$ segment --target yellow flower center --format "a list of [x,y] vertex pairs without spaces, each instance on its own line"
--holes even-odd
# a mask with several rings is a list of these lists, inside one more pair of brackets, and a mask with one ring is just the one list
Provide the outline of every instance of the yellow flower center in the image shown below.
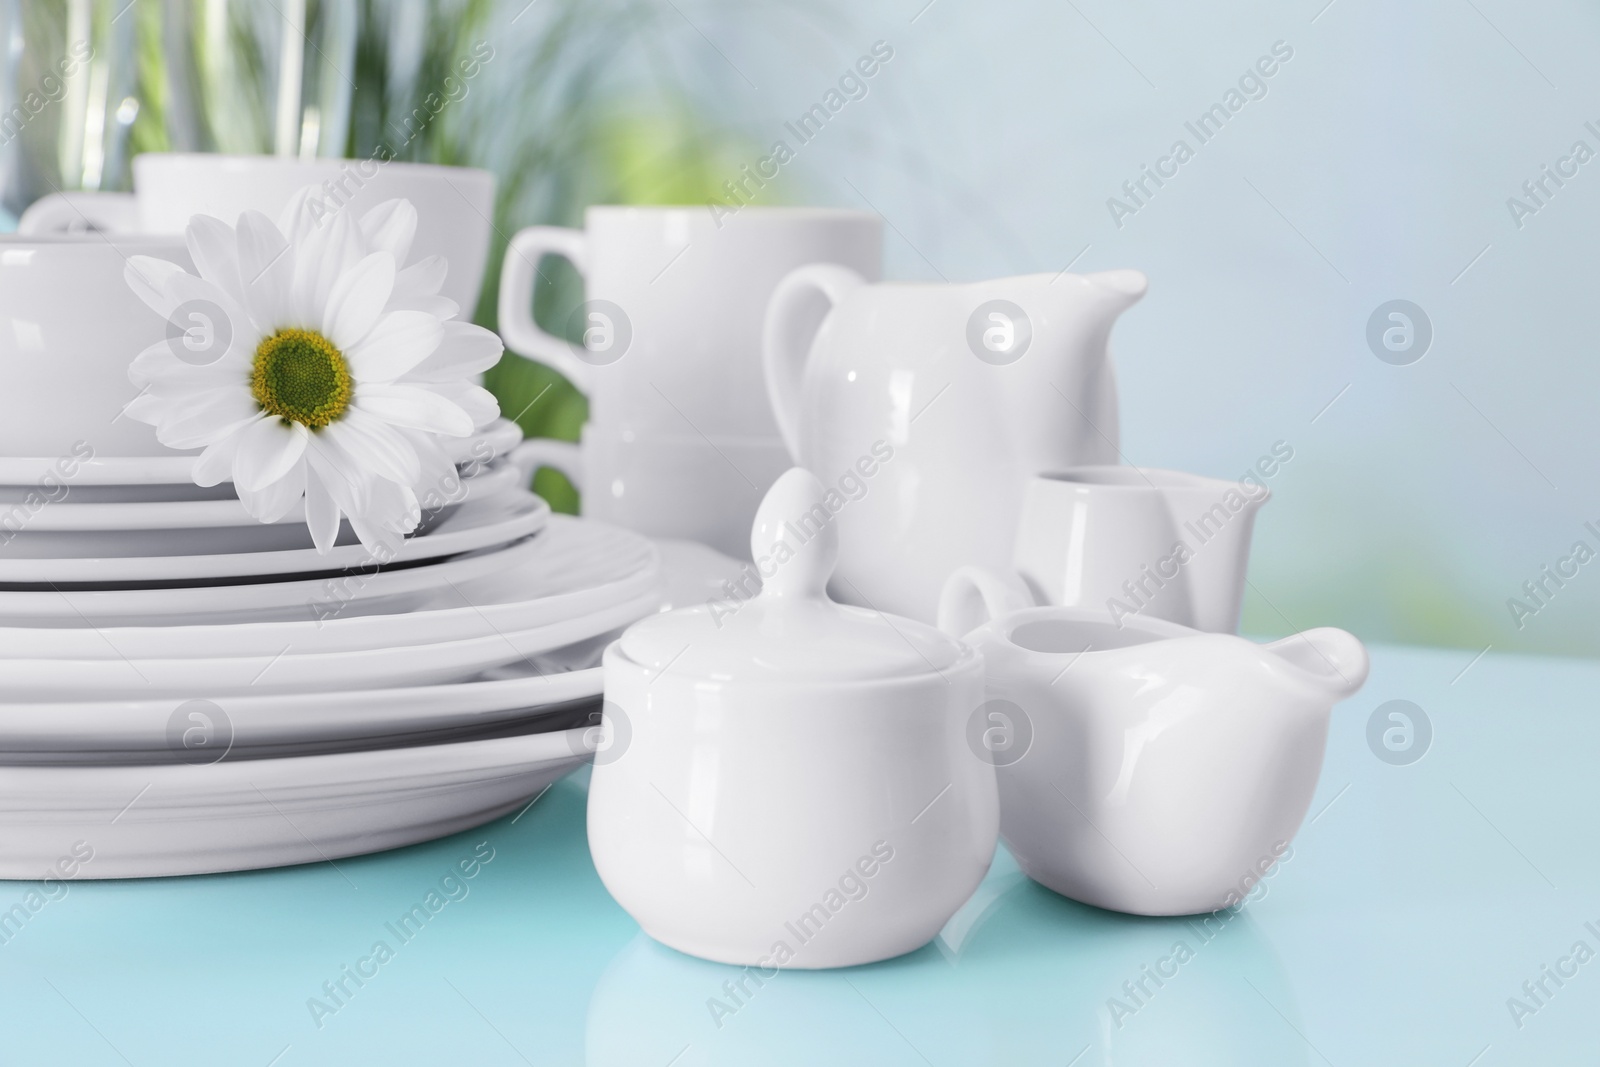
[[348,408],[353,390],[353,382],[343,354],[318,332],[287,327],[262,340],[256,351],[251,378],[251,392],[263,411],[317,430],[340,418]]

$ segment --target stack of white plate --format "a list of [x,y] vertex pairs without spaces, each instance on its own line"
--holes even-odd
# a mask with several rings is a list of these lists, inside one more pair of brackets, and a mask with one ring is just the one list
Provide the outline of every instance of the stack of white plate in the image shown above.
[[300,515],[266,526],[248,517],[229,486],[202,490],[189,483],[190,457],[89,459],[63,474],[55,461],[0,459],[0,878],[38,878],[64,857],[93,853],[78,877],[130,877],[222,871],[323,860],[407,844],[461,830],[515,810],[593,753],[600,698],[598,654],[616,631],[661,606],[663,579],[658,547],[632,532],[550,513],[509,453],[521,438],[514,425],[501,422],[460,447],[458,477],[425,504],[424,525],[394,554],[378,560],[348,534],[325,556],[313,549]]

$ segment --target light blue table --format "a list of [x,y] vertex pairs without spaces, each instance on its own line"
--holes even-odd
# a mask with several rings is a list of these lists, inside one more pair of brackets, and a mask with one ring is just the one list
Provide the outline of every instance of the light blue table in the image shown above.
[[[1378,650],[1366,690],[1336,711],[1324,773],[1306,825],[1260,896],[1206,941],[1193,921],[1132,919],[1074,904],[1026,881],[1003,851],[980,891],[934,945],[894,962],[843,972],[782,974],[734,1002],[722,986],[740,974],[653,945],[606,895],[589,861],[584,834],[584,775],[562,782],[525,813],[452,838],[377,856],[261,873],[74,886],[0,949],[0,1062],[7,1065],[620,1064],[660,1067],[700,1064],[1160,1064],[1437,1064],[1452,1067],[1600,1062],[1600,957],[1580,964],[1569,956],[1577,941],[1600,953],[1600,749],[1600,663],[1533,659],[1391,648]],[[1411,699],[1430,716],[1435,736],[1422,760],[1402,767],[1379,761],[1365,739],[1368,715],[1387,699]],[[389,930],[459,859],[494,855],[408,942]],[[1136,1004],[1123,988],[1182,940],[1194,957]],[[347,976],[381,939],[396,948],[360,986]],[[26,884],[0,884],[0,908],[23,896]],[[713,997],[736,1009],[717,1026],[707,1005]],[[1533,1009],[1514,1019],[1507,1000],[1516,997]],[[1541,968],[1577,971],[1558,985]],[[323,987],[344,980],[338,1005]]]

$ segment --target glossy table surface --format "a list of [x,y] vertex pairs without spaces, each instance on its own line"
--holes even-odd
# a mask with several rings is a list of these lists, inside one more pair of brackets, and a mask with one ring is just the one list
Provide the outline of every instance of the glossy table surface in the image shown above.
[[[1223,921],[1134,919],[1075,904],[1027,881],[1002,849],[985,884],[934,944],[899,960],[842,972],[785,972],[759,986],[736,970],[687,958],[651,943],[605,893],[590,862],[584,836],[585,771],[558,784],[524,812],[456,837],[380,855],[268,872],[118,883],[75,882],[0,946],[0,1064],[615,1064],[686,1067],[692,1064],[1189,1064],[1474,1065],[1600,1062],[1600,944],[1600,663],[1381,647],[1367,688],[1335,711],[1323,777],[1293,850],[1239,912]],[[1408,700],[1425,711],[1433,731],[1422,758],[1402,765],[1380,759],[1368,739],[1368,718],[1387,700]],[[1162,985],[1145,976],[1181,942],[1189,952]],[[34,887],[0,883],[0,912]],[[395,923],[420,903],[427,917],[396,936]]]

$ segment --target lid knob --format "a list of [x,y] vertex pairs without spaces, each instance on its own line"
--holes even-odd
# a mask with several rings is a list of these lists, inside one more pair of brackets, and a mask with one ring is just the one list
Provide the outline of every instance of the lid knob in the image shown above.
[[751,534],[752,556],[763,576],[763,597],[826,598],[825,585],[833,572],[838,552],[838,533],[833,514],[825,502],[826,491],[819,479],[805,468],[795,467],[781,475],[768,491],[757,512]]

